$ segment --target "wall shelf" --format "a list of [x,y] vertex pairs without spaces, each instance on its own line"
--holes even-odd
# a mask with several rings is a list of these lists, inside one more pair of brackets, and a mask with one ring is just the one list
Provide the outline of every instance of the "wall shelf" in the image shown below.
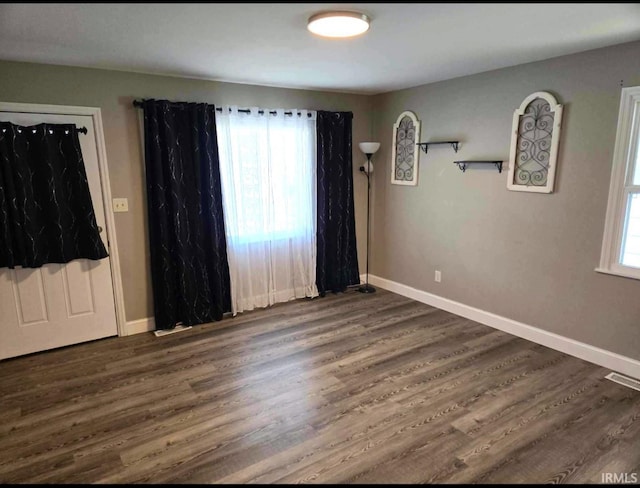
[[463,172],[467,171],[466,170],[468,165],[475,164],[493,164],[497,169],[500,174],[502,170],[503,161],[495,161],[473,160],[469,161],[454,161],[454,164],[458,165],[459,169]]
[[437,142],[422,142],[416,143],[427,155],[428,151],[428,146],[433,145],[435,145],[450,144],[456,153],[457,153],[459,145],[459,141],[441,141]]

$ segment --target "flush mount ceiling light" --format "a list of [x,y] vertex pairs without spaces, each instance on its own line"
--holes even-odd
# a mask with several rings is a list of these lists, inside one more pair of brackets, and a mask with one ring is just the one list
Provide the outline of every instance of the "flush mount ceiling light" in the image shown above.
[[358,12],[346,11],[334,11],[330,12],[324,12],[312,15],[308,20],[308,30],[315,34],[326,37],[337,38],[352,37],[366,32],[369,28],[370,17]]

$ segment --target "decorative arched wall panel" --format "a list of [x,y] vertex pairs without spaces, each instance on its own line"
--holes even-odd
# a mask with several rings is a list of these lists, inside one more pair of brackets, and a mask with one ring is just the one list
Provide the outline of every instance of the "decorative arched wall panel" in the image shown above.
[[392,156],[391,177],[391,184],[408,185],[417,186],[419,155],[420,152],[417,143],[420,137],[420,123],[414,113],[410,111],[406,111],[401,113],[393,127]]
[[507,184],[508,190],[544,193],[552,193],[554,186],[562,113],[562,105],[558,104],[554,96],[547,92],[535,92],[527,97],[514,113],[509,163],[509,171]]

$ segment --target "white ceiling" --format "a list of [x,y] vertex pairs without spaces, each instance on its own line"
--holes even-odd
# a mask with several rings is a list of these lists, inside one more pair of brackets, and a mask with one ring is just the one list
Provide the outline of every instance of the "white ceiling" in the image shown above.
[[[93,67],[166,74],[243,83],[373,94],[640,39],[640,4],[396,4],[390,3],[308,4],[0,4],[0,59]],[[369,32],[357,38],[339,40],[319,38],[306,31],[306,20],[311,14],[332,8],[361,11],[373,18]]]

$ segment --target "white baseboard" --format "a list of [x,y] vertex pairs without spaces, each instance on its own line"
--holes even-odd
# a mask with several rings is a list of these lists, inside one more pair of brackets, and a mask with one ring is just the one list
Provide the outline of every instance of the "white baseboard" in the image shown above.
[[[154,317],[149,317],[145,318],[126,322],[126,336],[130,335],[152,331],[156,330],[155,324]],[[225,312],[222,317],[231,317],[233,313],[229,312]]]
[[556,334],[501,316],[445,298],[399,283],[373,275],[369,274],[369,282],[373,285],[429,305],[475,321],[550,348],[607,368],[640,379],[640,361],[603,349]]
[[131,321],[126,322],[126,336],[155,330],[155,323],[153,317],[148,317],[142,319]]
[[[373,285],[429,305],[528,340],[635,378],[640,378],[640,361],[532,326],[433,294],[399,283],[373,275],[369,273],[369,282]],[[154,317],[147,318],[126,322],[127,335],[131,335],[155,330]],[[362,284],[366,279],[364,273],[361,277]]]

